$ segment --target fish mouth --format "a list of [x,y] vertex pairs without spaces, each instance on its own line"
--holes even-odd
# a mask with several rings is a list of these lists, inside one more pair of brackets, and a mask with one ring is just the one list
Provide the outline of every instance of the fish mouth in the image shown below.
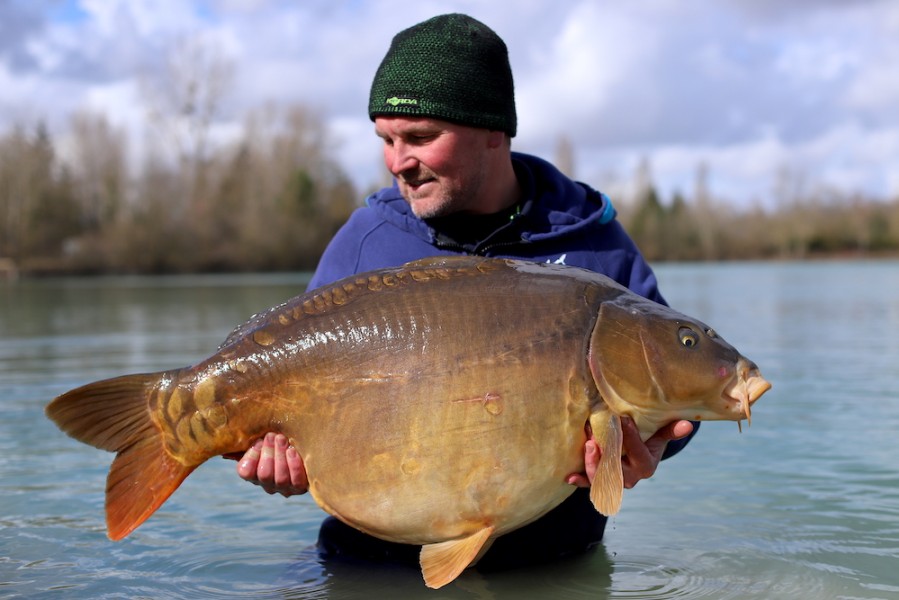
[[744,417],[751,426],[751,405],[772,387],[771,383],[762,377],[758,368],[754,363],[742,358],[737,363],[734,376],[723,391],[722,395],[727,402],[732,405],[739,416],[736,420],[739,426]]

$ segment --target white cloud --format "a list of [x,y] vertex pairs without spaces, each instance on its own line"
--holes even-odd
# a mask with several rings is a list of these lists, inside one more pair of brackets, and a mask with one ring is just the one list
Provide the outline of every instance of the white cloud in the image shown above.
[[711,192],[717,197],[745,202],[757,200],[771,206],[771,195],[778,172],[786,170],[803,179],[808,192],[818,189],[836,189],[847,197],[856,192],[867,192],[881,198],[895,198],[899,193],[899,162],[890,159],[899,155],[899,130],[869,132],[851,124],[828,131],[803,143],[789,144],[771,134],[747,142],[725,146],[679,145],[656,147],[646,154],[632,153],[630,164],[634,166],[639,158],[648,155],[654,176],[664,182],[662,191],[669,196],[678,191],[689,194],[693,189],[696,171],[700,164],[707,165]]
[[[658,97],[651,93],[651,83],[646,80],[642,67],[654,55],[656,43],[652,31],[628,15],[602,10],[592,3],[582,3],[569,13],[556,38],[540,46],[544,50],[532,60],[531,69],[517,76],[517,100],[522,139],[527,140],[534,137],[553,137],[563,133],[588,130],[601,139],[607,138],[606,132],[621,125],[604,123],[602,117],[607,114],[620,96],[622,88],[627,89],[634,114],[654,115],[659,107]],[[629,127],[641,127],[623,114]],[[640,38],[641,44],[627,43]]]

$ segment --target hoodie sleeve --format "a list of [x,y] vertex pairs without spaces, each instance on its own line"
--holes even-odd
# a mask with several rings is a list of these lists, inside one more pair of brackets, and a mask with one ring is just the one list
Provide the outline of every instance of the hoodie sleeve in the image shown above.
[[403,227],[401,223],[389,221],[374,206],[366,206],[356,210],[334,236],[322,255],[307,289],[313,289],[359,273],[379,268],[399,266],[407,262],[447,252],[436,249],[426,238],[427,231],[415,232]]
[[348,221],[342,226],[331,240],[322,255],[307,288],[311,290],[352,275],[358,272],[362,245],[375,224],[371,223],[366,213],[371,211],[367,208],[360,208],[353,212]]
[[667,306],[667,303],[658,288],[658,283],[654,273],[641,255],[638,250],[633,258],[630,268],[630,280],[628,286],[629,289],[642,296]]

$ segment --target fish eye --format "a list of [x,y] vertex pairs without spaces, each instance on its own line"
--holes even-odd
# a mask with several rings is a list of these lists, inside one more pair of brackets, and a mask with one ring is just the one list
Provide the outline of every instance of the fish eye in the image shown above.
[[699,342],[699,334],[691,328],[687,327],[681,327],[678,332],[679,339],[683,346],[687,348],[694,348]]

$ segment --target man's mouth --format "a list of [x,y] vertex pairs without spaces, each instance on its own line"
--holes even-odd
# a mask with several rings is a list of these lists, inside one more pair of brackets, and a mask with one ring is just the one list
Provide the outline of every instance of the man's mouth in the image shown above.
[[426,185],[435,181],[434,179],[430,179],[414,180],[405,180],[404,182],[408,189],[410,193],[415,193],[421,191]]

